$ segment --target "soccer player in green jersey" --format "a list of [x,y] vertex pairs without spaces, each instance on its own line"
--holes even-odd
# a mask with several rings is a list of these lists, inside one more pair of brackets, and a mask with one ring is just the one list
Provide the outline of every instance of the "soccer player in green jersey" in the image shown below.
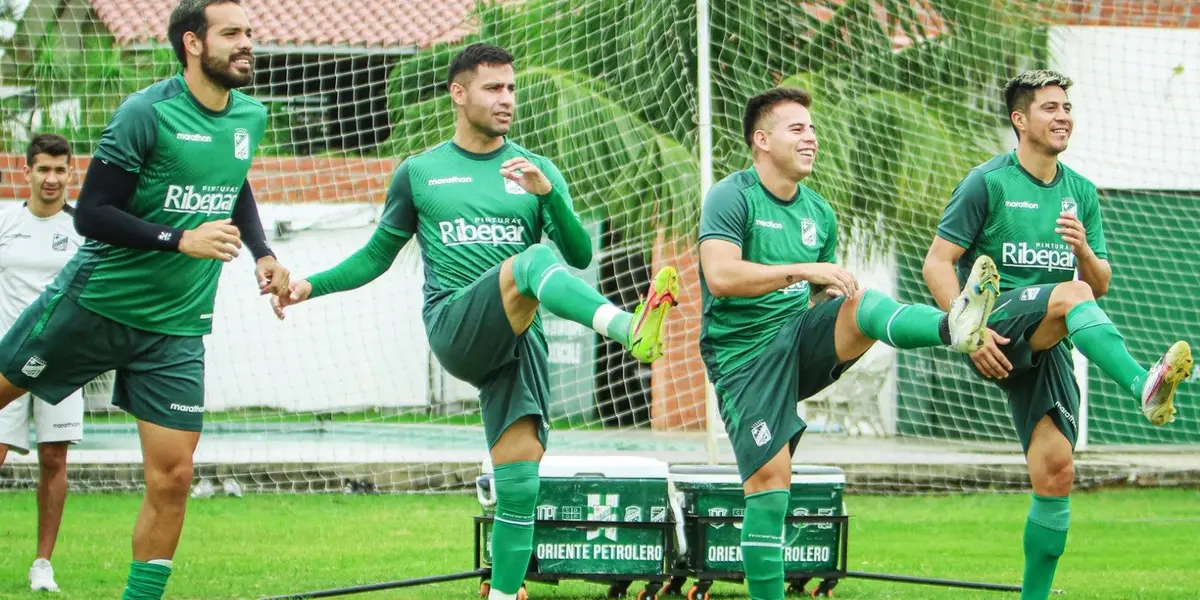
[[75,229],[88,239],[45,292],[24,311],[0,343],[0,408],[27,391],[55,404],[96,376],[116,369],[114,403],[136,417],[144,461],[145,498],[133,532],[132,559],[124,600],[161,599],[182,529],[188,491],[193,477],[192,459],[202,428],[204,405],[204,336],[211,331],[215,296],[222,265],[236,257],[243,245],[253,252],[261,293],[287,293],[288,272],[276,261],[267,244],[247,177],[256,146],[264,133],[267,112],[262,104],[234,90],[251,82],[253,57],[249,19],[237,0],[182,0],[169,19],[168,35],[184,71],[133,94],[123,101],[102,133],[89,166],[75,215]]
[[1074,374],[1070,343],[1125,390],[1155,426],[1174,421],[1173,395],[1177,385],[1191,372],[1192,360],[1187,342],[1176,342],[1148,372],[1131,357],[1119,332],[1095,300],[1106,292],[1112,279],[1095,185],[1057,160],[1073,132],[1073,118],[1067,93],[1072,80],[1054,71],[1036,70],[1021,74],[1008,82],[1004,93],[1011,124],[1019,139],[1016,151],[999,155],[971,170],[954,191],[925,260],[923,276],[938,305],[945,306],[958,294],[962,268],[977,257],[990,256],[999,264],[1002,291],[989,322],[991,333],[985,346],[968,357],[978,374],[995,382],[1006,393],[1014,425],[1026,455],[1033,493],[1024,535],[1025,565],[1022,600],[1044,600],[1050,592],[1057,562],[1064,550],[1069,519],[1068,496],[1073,484],[1073,450],[1076,439],[1079,392]]
[[591,242],[574,210],[564,177],[552,162],[506,139],[516,110],[514,58],[501,47],[474,43],[452,60],[447,84],[457,117],[454,138],[405,160],[394,173],[379,226],[365,247],[332,269],[292,283],[291,296],[276,300],[279,317],[289,304],[360,287],[386,272],[405,243],[415,236],[425,261],[423,318],[431,348],[447,372],[479,388],[486,440],[495,468],[496,514],[491,542],[493,565],[490,599],[509,599],[519,595],[531,552],[536,499],[539,491],[538,465],[544,451],[549,427],[548,351],[537,310],[540,304],[554,314],[586,326],[623,344],[635,358],[648,363],[662,356],[664,319],[678,294],[678,276],[671,266],[657,272],[643,301],[632,314],[621,311],[583,281],[569,274],[549,247],[540,243],[543,232],[556,244],[568,264],[579,269],[591,263]]
[[743,134],[753,157],[753,168],[733,173],[712,187],[703,204],[699,237],[703,302],[701,351],[715,390],[743,483],[746,506],[740,544],[748,589],[752,600],[781,600],[784,596],[782,533],[790,499],[791,460],[806,425],[797,414],[797,404],[831,384],[878,340],[899,349],[946,346],[970,353],[982,346],[986,323],[999,283],[994,263],[985,256],[975,263],[968,284],[947,313],[930,306],[900,304],[879,291],[862,288],[851,273],[836,265],[837,227],[834,210],[821,196],[800,182],[812,173],[819,146],[808,92],[779,87],[750,99],[743,115]]

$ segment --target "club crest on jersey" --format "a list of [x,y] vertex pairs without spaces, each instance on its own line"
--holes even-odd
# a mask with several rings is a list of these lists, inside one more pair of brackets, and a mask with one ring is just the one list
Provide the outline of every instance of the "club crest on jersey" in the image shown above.
[[817,244],[817,230],[815,221],[809,218],[805,218],[801,220],[801,238],[804,245],[811,247],[815,247]]
[[1061,201],[1062,212],[1065,212],[1073,215],[1077,214],[1077,203],[1073,197],[1064,197]]
[[37,378],[43,371],[46,368],[47,364],[41,357],[34,355],[29,358],[22,368],[22,373],[31,378]]
[[250,137],[248,131],[242,127],[234,130],[233,140],[234,148],[234,157],[238,159],[245,160],[249,158],[250,150]]
[[1032,287],[1023,290],[1020,295],[1020,301],[1030,301],[1035,299],[1039,296],[1040,288]]
[[69,238],[65,235],[57,233],[53,235],[52,242],[52,250],[57,251],[66,251],[67,249]]
[[505,191],[510,194],[520,195],[528,193],[518,182],[505,178],[504,183]]

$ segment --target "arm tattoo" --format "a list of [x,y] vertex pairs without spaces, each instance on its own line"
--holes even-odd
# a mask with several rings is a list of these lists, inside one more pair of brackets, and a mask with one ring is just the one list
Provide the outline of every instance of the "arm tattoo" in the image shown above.
[[789,285],[793,283],[794,279],[793,275],[790,274],[786,276],[786,281]]

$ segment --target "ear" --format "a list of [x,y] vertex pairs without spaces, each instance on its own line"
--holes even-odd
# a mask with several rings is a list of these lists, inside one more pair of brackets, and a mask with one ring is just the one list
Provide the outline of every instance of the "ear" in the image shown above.
[[461,106],[465,105],[465,99],[467,92],[466,87],[457,82],[451,82],[449,88],[452,101],[455,106]]
[[203,52],[203,48],[204,42],[193,32],[184,32],[182,39],[183,45],[186,53],[191,55],[200,56]]
[[754,144],[754,148],[763,151],[769,151],[769,135],[763,130],[757,128],[752,135],[752,140]]
[[22,171],[25,178],[26,182],[30,182],[30,175],[31,171],[30,166],[27,164],[22,167]]
[[1019,131],[1023,131],[1027,128],[1026,115],[1020,111],[1013,111],[1010,115],[1010,120],[1013,126]]

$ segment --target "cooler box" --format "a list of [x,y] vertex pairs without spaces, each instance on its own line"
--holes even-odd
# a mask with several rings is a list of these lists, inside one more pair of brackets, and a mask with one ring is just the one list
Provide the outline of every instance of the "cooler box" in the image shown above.
[[[662,461],[633,457],[546,457],[540,463],[540,493],[535,515],[537,520],[530,570],[531,579],[553,580],[597,575],[596,580],[661,576],[667,571],[668,526],[635,528],[620,525],[634,523],[671,523],[668,489],[668,465]],[[495,496],[491,483],[493,470],[490,460],[483,463],[481,476],[477,478],[477,493],[485,517],[494,516]],[[491,520],[483,521],[483,564],[491,565]],[[615,523],[613,527],[571,526],[570,521],[603,521]],[[559,521],[548,525],[542,521]]]
[[[737,468],[732,466],[672,466],[669,471],[676,498],[684,514],[687,549],[683,558],[685,570],[699,575],[705,572],[723,573],[744,572],[740,549],[741,523],[697,523],[693,517],[743,517],[745,509],[744,494]],[[789,523],[785,525],[784,544],[784,568],[786,573],[827,573],[839,570],[843,523]],[[789,514],[793,516],[842,516],[846,515],[844,502],[845,476],[840,468],[796,465],[793,469]],[[701,564],[696,559],[701,526],[704,532]]]

